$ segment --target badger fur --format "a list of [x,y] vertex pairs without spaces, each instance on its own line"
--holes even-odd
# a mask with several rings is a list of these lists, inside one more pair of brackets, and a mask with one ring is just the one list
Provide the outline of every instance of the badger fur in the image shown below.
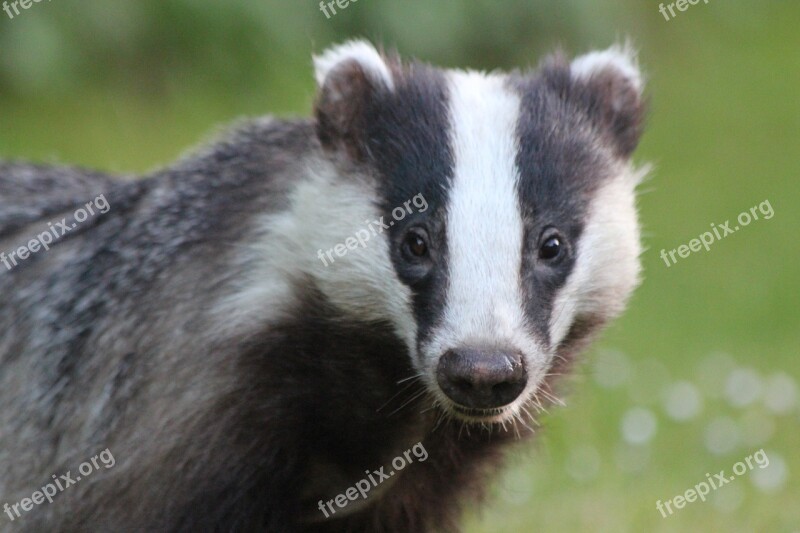
[[[0,513],[1,529],[11,531],[323,531],[386,532],[456,531],[463,506],[477,502],[508,445],[531,434],[537,411],[554,400],[553,382],[599,329],[622,310],[639,277],[639,235],[634,191],[640,175],[629,159],[642,133],[643,81],[629,48],[618,46],[569,61],[559,54],[546,58],[537,70],[503,73],[445,70],[378,51],[364,41],[335,46],[314,59],[319,91],[312,120],[259,119],[240,124],[215,144],[141,179],[124,179],[76,169],[0,163],[0,251],[8,254],[100,194],[111,208],[73,227],[49,248],[0,271],[0,506],[20,501],[103,450],[114,454],[114,467],[100,469],[25,513]],[[324,503],[419,442],[428,454],[344,507]]]

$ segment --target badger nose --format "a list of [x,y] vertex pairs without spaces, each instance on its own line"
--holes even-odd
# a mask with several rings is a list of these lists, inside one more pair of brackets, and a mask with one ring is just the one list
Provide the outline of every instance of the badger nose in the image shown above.
[[485,350],[466,348],[449,350],[440,358],[437,370],[437,381],[443,392],[455,403],[468,408],[494,408],[506,405],[514,401],[525,388],[527,381],[527,373],[522,355],[517,353],[495,350]]

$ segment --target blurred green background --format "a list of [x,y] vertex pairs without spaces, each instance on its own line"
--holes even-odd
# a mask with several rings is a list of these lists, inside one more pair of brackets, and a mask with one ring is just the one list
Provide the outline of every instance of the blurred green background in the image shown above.
[[[245,114],[308,115],[314,92],[310,55],[346,37],[364,36],[435,64],[486,69],[535,66],[542,54],[560,46],[573,55],[630,36],[638,47],[652,101],[649,126],[636,159],[656,165],[641,189],[640,206],[645,229],[645,280],[628,311],[592,350],[566,387],[568,407],[550,411],[538,440],[517,450],[505,475],[495,483],[488,507],[467,513],[468,532],[579,531],[800,531],[800,362],[798,231],[800,224],[800,97],[800,3],[784,1],[709,0],[665,21],[655,1],[559,1],[487,0],[441,1],[359,0],[327,20],[316,1],[136,0],[57,0],[35,4],[12,19],[0,11],[0,154],[2,158],[76,164],[122,173],[143,172],[171,161],[221,126]],[[660,249],[672,249],[767,199],[774,209],[774,218],[759,221],[668,268],[659,257]],[[670,499],[724,468],[729,476],[735,463],[763,448],[771,461],[713,492],[707,502],[695,502],[663,519],[654,502]]]

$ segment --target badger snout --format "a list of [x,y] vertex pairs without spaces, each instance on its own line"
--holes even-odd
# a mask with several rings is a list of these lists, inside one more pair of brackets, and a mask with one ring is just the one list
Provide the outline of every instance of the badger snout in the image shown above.
[[502,407],[511,403],[518,398],[526,386],[528,378],[527,371],[522,354],[494,349],[461,348],[448,350],[440,358],[437,369],[437,381],[441,389],[447,397],[459,406],[476,409],[486,409]]

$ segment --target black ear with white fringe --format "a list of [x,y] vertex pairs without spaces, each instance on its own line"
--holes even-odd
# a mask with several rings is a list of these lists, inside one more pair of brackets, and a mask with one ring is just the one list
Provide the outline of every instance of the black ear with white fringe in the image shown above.
[[646,106],[643,97],[644,81],[636,60],[636,56],[630,45],[616,45],[604,51],[592,52],[576,58],[571,64],[570,69],[572,77],[579,85],[579,94],[594,123],[609,134],[618,155],[625,158],[629,157],[636,147],[641,136]]
[[348,155],[359,162],[366,157],[366,132],[370,115],[374,113],[380,98],[395,89],[390,69],[386,61],[372,45],[363,41],[351,41],[331,48],[314,58],[315,72],[319,90],[315,107],[317,134],[324,148],[331,150],[345,150]]

